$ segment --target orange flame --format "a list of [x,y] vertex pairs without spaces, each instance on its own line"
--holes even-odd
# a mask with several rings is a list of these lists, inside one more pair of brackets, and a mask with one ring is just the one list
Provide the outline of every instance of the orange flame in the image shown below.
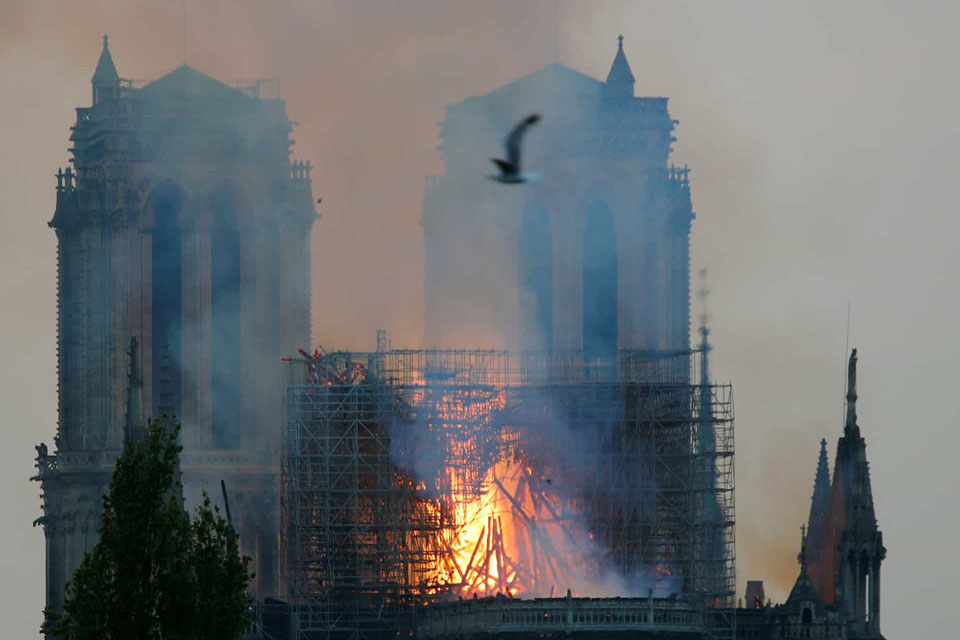
[[536,475],[531,467],[516,460],[501,460],[487,470],[483,483],[483,491],[478,498],[461,502],[454,501],[455,520],[460,526],[441,535],[440,546],[446,551],[437,566],[437,581],[453,588],[458,595],[548,595],[581,582],[588,568],[588,561],[577,539],[576,530],[564,516],[563,503],[551,486],[553,480]]
[[[431,484],[440,496],[434,508],[445,524],[434,543],[437,553],[435,565],[427,582],[443,591],[464,597],[502,594],[510,596],[551,596],[573,586],[587,584],[596,565],[594,537],[561,496],[558,485],[523,453],[519,433],[491,425],[491,421],[508,403],[503,389],[454,389],[429,385],[418,374],[407,390],[410,406],[424,408],[417,425],[436,438],[436,445],[443,453],[444,465]],[[496,444],[485,443],[484,436],[492,434],[496,430]]]

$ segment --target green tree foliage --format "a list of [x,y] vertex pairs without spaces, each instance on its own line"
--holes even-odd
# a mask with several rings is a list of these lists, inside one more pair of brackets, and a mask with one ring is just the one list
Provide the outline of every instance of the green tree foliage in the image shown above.
[[143,639],[224,640],[237,638],[246,625],[246,595],[249,558],[240,556],[237,535],[206,495],[192,520],[184,509],[178,469],[179,446],[177,442],[179,424],[158,420],[149,422],[140,441],[126,445],[120,457],[104,504],[98,544],[86,555],[68,587],[63,615],[53,624],[57,635],[72,640],[112,640]]

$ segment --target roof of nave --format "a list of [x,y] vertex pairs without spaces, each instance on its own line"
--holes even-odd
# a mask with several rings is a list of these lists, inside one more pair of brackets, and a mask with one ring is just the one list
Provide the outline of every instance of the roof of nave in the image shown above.
[[531,86],[566,90],[581,95],[599,94],[604,82],[559,63],[554,63],[537,70],[486,94],[487,96],[506,95],[515,92],[520,92]]
[[238,100],[250,100],[244,92],[233,88],[187,65],[184,65],[141,88],[141,95],[148,97],[181,97],[185,96],[207,98],[214,98]]

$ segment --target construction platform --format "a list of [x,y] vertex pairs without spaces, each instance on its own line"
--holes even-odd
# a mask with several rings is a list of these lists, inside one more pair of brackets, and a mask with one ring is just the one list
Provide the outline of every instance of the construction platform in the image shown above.
[[498,594],[515,604],[566,592],[599,597],[630,596],[663,603],[664,611],[689,611],[684,620],[715,637],[732,637],[734,625],[727,615],[734,601],[734,507],[732,391],[728,385],[714,385],[700,379],[702,352],[621,351],[604,358],[585,359],[582,352],[514,353],[498,351],[390,350],[381,344],[376,352],[319,352],[288,362],[287,429],[282,481],[284,580],[297,640],[421,635],[420,619],[477,597],[480,603]]

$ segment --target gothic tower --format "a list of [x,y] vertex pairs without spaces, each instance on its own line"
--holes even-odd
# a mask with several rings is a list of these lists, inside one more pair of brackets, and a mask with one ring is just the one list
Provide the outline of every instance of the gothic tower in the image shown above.
[[886,555],[874,508],[865,443],[857,421],[856,408],[857,393],[856,380],[857,352],[855,348],[850,355],[848,370],[847,412],[843,435],[838,441],[832,485],[823,512],[825,483],[820,474],[826,474],[825,464],[826,454],[822,448],[810,519],[811,537],[816,530],[821,539],[810,541],[818,543],[818,550],[809,558],[810,576],[825,604],[839,606],[846,623],[848,638],[882,638],[880,627],[880,601],[881,565]]
[[[244,553],[254,558],[254,596],[274,594],[277,577],[277,480],[282,387],[280,357],[310,342],[309,234],[315,218],[308,163],[290,161],[291,127],[283,100],[261,98],[261,85],[233,88],[185,65],[142,87],[119,77],[104,36],[103,50],[92,80],[92,106],[78,109],[71,137],[72,165],[57,174],[56,207],[51,223],[58,240],[58,342],[59,420],[54,454],[38,446],[47,564],[47,609],[61,610],[65,584],[96,539],[101,502],[123,443],[125,427],[143,424],[149,417],[174,412],[182,424],[182,470],[188,503],[206,488],[213,497],[221,479],[225,479]],[[137,380],[136,402],[128,401],[128,388]]]
[[[687,170],[669,165],[675,123],[667,111],[667,98],[634,96],[635,82],[621,39],[605,82],[556,63],[491,92],[448,107],[441,133],[445,174],[427,179],[422,221],[425,247],[425,305],[427,342],[439,346],[479,345],[529,349],[581,349],[591,358],[622,348],[689,349],[689,232],[693,217]],[[523,170],[538,173],[538,179],[527,184],[507,186],[485,179],[494,169],[488,158],[501,156],[503,141],[510,129],[530,112],[544,115],[524,140]]]

